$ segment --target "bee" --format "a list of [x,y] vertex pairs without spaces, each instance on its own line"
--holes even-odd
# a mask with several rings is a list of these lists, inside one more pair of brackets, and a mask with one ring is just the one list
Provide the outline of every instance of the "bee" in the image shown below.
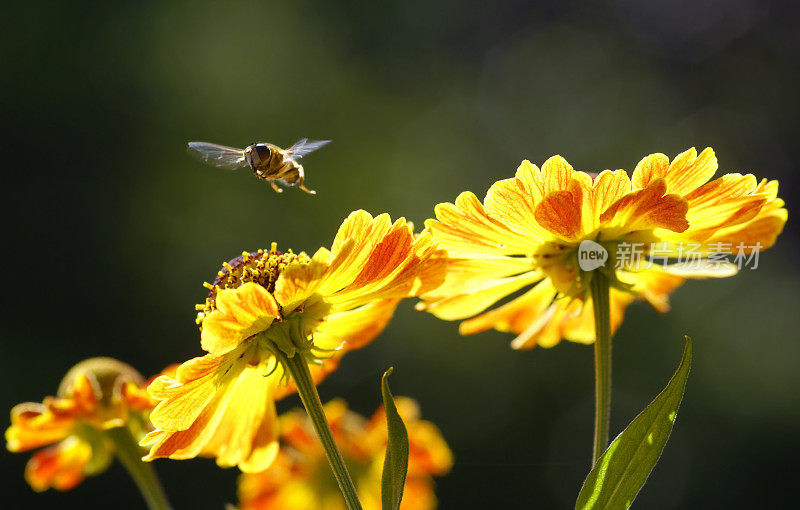
[[313,141],[303,138],[287,149],[282,149],[275,145],[267,143],[254,143],[243,149],[239,149],[211,143],[201,142],[189,142],[188,150],[202,161],[211,165],[221,168],[231,170],[249,165],[255,175],[260,179],[267,180],[274,191],[280,193],[284,191],[276,183],[280,183],[286,186],[295,186],[307,193],[312,194],[317,193],[304,187],[304,168],[296,161],[301,157],[327,144],[331,140]]

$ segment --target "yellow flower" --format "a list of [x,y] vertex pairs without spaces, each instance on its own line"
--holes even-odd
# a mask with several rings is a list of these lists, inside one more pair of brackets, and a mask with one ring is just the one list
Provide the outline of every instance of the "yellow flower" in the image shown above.
[[142,438],[148,426],[147,415],[154,404],[144,389],[145,381],[132,367],[111,358],[93,358],[82,362],[71,369],[62,381],[56,397],[46,397],[42,403],[21,403],[11,410],[11,425],[5,432],[8,450],[16,453],[50,445],[54,445],[33,454],[26,467],[25,478],[34,490],[43,491],[51,487],[60,490],[71,490],[87,476],[98,474],[108,467],[115,449],[114,442],[103,432],[120,427],[128,427],[133,435]]
[[294,390],[292,383],[281,385],[287,378],[280,357],[302,356],[310,365],[316,383],[336,367],[339,358],[347,351],[365,346],[387,325],[400,299],[432,290],[444,280],[445,255],[433,245],[430,233],[415,237],[409,224],[402,218],[393,223],[386,214],[374,218],[365,211],[355,211],[341,225],[330,250],[322,248],[312,255],[278,252],[274,243],[270,250],[244,254],[225,264],[214,283],[205,285],[211,290],[206,302],[198,306],[202,348],[210,354],[184,362],[173,376],[160,376],[147,389],[159,403],[150,417],[156,429],[141,443],[152,447],[145,461],[160,457],[187,459],[200,455],[216,457],[219,466],[237,466],[246,473],[266,469],[278,452],[275,401]]
[[[605,265],[600,267],[612,283],[610,300],[612,332],[621,324],[625,307],[637,297],[645,299],[661,312],[668,310],[668,295],[687,278],[723,277],[735,274],[743,259],[736,264],[719,260],[718,254],[749,256],[772,245],[786,222],[787,212],[777,195],[778,181],[757,181],[753,175],[728,174],[710,181],[718,166],[714,153],[709,147],[697,156],[694,147],[671,160],[662,154],[649,155],[639,162],[630,178],[624,170],[605,171],[595,176],[575,170],[559,155],[546,160],[541,169],[524,160],[513,178],[493,183],[482,204],[472,192],[461,193],[454,203],[439,204],[435,211],[438,220],[427,220],[426,228],[449,254],[446,283],[424,297],[418,306],[445,320],[469,319],[460,324],[461,334],[472,334],[492,328],[518,335],[512,343],[513,348],[552,347],[563,338],[590,344],[595,338],[591,295],[587,290],[592,277],[591,266],[582,271],[579,256],[596,265],[606,256]],[[499,301],[527,288],[522,294],[489,311],[484,311]]]
[[[324,451],[316,437],[310,421],[302,410],[295,410],[280,416],[281,448],[275,462],[265,472],[241,475],[239,481],[240,510],[346,510],[345,504],[328,466]],[[364,510],[377,510],[381,509],[380,482],[387,435],[385,416],[382,406],[368,421],[361,416],[347,409],[346,402],[334,400],[325,405],[325,412],[354,481]],[[418,406],[412,399],[396,398],[396,405],[407,427],[410,447],[408,473],[401,510],[429,510],[436,507],[432,477],[446,474],[452,466],[452,454],[436,426],[420,419]]]

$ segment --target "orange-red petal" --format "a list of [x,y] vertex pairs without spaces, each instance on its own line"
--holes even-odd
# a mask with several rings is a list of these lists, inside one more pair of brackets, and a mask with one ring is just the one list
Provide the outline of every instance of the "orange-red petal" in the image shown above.
[[92,449],[89,444],[72,436],[58,444],[35,453],[26,465],[25,474],[26,480],[35,491],[42,491],[52,488],[63,491],[70,490],[79,484],[85,478],[84,469],[90,461],[92,456]]
[[74,417],[70,415],[52,413],[44,405],[36,403],[22,403],[11,409],[11,426],[6,430],[5,435],[8,450],[14,452],[25,451],[54,443],[63,439],[69,435],[76,422]]
[[603,229],[603,239],[616,239],[629,232],[661,228],[679,232],[686,230],[689,226],[686,216],[688,209],[688,202],[680,196],[667,194],[667,185],[663,179],[656,179],[648,184],[646,188],[631,193],[618,200],[607,209],[600,217],[600,222]]

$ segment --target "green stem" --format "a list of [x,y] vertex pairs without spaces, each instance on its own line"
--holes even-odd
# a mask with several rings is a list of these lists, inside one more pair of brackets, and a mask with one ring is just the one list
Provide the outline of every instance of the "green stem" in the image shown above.
[[134,481],[145,500],[150,510],[171,510],[171,506],[158,479],[152,465],[141,460],[143,452],[128,427],[117,427],[105,432],[114,441],[116,448],[116,456]]
[[610,291],[608,278],[601,270],[595,270],[592,276],[591,286],[596,338],[594,345],[595,375],[595,420],[592,465],[594,465],[606,450],[608,444],[609,434],[610,410],[612,378],[612,349],[610,325]]
[[330,465],[349,510],[361,510],[361,505],[358,499],[356,489],[333,437],[333,433],[327,420],[315,385],[312,379],[307,362],[299,353],[290,358],[285,356],[278,348],[276,354],[290,373],[296,385],[303,404],[311,420],[324,449]]

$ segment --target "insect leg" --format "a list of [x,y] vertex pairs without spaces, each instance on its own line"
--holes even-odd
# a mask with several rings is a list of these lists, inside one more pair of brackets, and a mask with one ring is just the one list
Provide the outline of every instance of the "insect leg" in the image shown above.
[[298,166],[297,187],[303,191],[307,193],[313,195],[317,192],[309,189],[304,186],[304,172],[302,166]]
[[277,186],[277,184],[273,181],[269,181],[269,183],[273,190],[277,193],[282,193],[283,191],[284,190]]
[[307,188],[301,183],[299,185],[298,183],[298,188],[309,194],[313,194],[312,195],[316,194],[316,192],[315,190],[311,190]]

